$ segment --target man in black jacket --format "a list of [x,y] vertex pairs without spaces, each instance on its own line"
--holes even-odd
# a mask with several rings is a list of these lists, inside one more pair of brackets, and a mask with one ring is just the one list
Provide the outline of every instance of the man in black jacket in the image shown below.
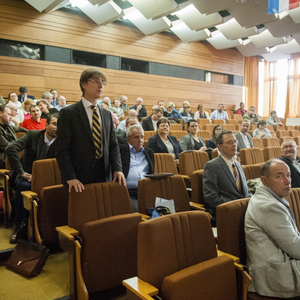
[[[16,194],[15,199],[15,206],[14,210],[15,214],[14,221],[14,230],[10,238],[10,243],[17,243],[17,232],[23,221],[27,219],[26,212],[23,205],[23,197],[21,194],[22,191],[27,191],[31,189],[32,169],[32,165],[35,160],[37,160],[55,157],[55,142],[57,127],[58,114],[56,114],[47,119],[46,128],[45,130],[31,130],[23,137],[9,144],[5,150],[7,156],[11,167],[12,175],[12,180],[14,184]],[[24,149],[24,152],[21,159],[18,158],[18,153]]]
[[156,131],[157,129],[157,128],[156,124],[159,119],[163,116],[163,112],[161,108],[156,108],[152,110],[152,115],[146,118],[142,121],[142,126],[145,132],[146,131]]
[[144,117],[147,117],[147,111],[143,105],[143,99],[140,97],[136,99],[136,105],[130,108],[131,109],[132,109],[136,110],[138,119],[140,120],[138,121],[142,121],[143,116]]
[[144,141],[144,132],[142,128],[138,125],[133,125],[128,128],[126,132],[127,138],[127,144],[119,144],[120,149],[122,165],[122,170],[127,182],[127,186],[129,193],[134,213],[138,211],[138,201],[137,196],[138,180],[143,179],[145,174],[154,174],[154,153],[151,149],[143,147]]
[[283,161],[289,166],[292,180],[291,183],[292,188],[300,187],[300,159],[297,155],[297,147],[296,143],[292,140],[286,140],[282,143],[281,147],[281,151],[282,149],[283,156],[279,157],[279,159]]

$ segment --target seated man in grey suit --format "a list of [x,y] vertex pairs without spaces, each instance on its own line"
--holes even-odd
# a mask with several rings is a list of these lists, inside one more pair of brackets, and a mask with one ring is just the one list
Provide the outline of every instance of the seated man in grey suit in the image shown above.
[[157,108],[152,109],[152,115],[146,118],[142,121],[142,126],[145,132],[146,131],[156,131],[157,129],[157,128],[156,124],[159,119],[163,116],[163,112],[162,109],[157,107]]
[[292,140],[288,139],[283,142],[281,146],[282,154],[283,154],[279,159],[286,163],[289,166],[291,175],[292,182],[291,183],[292,188],[295,188],[300,187],[300,159],[297,155],[297,144]]
[[224,130],[217,136],[216,141],[217,146],[221,154],[216,158],[206,163],[204,167],[203,180],[203,187],[204,199],[208,206],[208,210],[212,216],[212,226],[216,226],[216,207],[220,204],[234,200],[253,196],[248,190],[245,176],[241,164],[234,159],[237,152],[237,141],[233,132],[229,130]]
[[261,181],[263,185],[257,187],[255,194],[249,202],[245,216],[245,235],[247,254],[247,265],[249,273],[253,280],[249,287],[249,291],[257,293],[262,296],[273,297],[277,299],[300,299],[300,233],[297,227],[295,217],[289,205],[285,198],[289,196],[291,188],[291,183],[290,170],[287,164],[278,159],[272,159],[263,164],[261,171]]
[[129,193],[134,213],[138,211],[138,201],[137,196],[138,180],[143,179],[145,174],[154,174],[154,152],[149,148],[143,148],[144,140],[144,132],[142,128],[138,125],[133,125],[128,128],[126,132],[127,138],[127,143],[119,145],[120,149],[121,158],[122,164],[122,170],[127,182],[127,186]]
[[243,120],[240,126],[240,130],[239,132],[235,134],[237,141],[238,141],[237,148],[238,153],[239,153],[241,149],[254,147],[251,135],[247,133],[249,131],[250,127],[250,122],[247,120]]

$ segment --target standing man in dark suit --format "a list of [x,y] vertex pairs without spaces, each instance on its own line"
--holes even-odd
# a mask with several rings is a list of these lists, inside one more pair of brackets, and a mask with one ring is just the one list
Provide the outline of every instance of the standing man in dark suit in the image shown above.
[[[15,202],[15,207],[14,230],[10,238],[10,243],[17,243],[17,233],[23,221],[27,218],[23,203],[23,197],[21,194],[22,191],[27,191],[31,189],[32,169],[32,165],[35,160],[37,160],[55,157],[55,142],[57,127],[57,122],[58,114],[54,114],[49,119],[48,117],[45,130],[31,130],[24,136],[10,144],[8,146],[5,150],[7,156],[10,164],[16,193]],[[18,153],[23,150],[25,150],[20,161]]]
[[212,225],[216,226],[216,207],[220,204],[234,200],[253,196],[248,190],[245,176],[242,168],[239,162],[237,162],[234,158],[237,152],[237,141],[233,132],[229,130],[224,130],[217,136],[216,141],[217,146],[221,154],[216,158],[206,163],[204,167],[203,178],[203,188],[204,198],[209,208],[208,209],[212,216]]
[[241,149],[254,147],[251,135],[247,133],[249,131],[250,127],[250,121],[246,120],[243,120],[240,126],[240,128],[239,132],[235,134],[237,141],[237,149],[238,153],[239,153]]
[[144,141],[144,132],[140,125],[135,124],[127,128],[126,134],[127,138],[127,143],[119,145],[120,149],[122,164],[122,168],[127,182],[127,186],[129,193],[134,213],[138,211],[138,203],[137,194],[138,184],[138,180],[143,179],[145,174],[154,174],[154,153],[151,149],[143,147]]
[[69,192],[74,188],[76,192],[81,192],[84,188],[83,184],[111,181],[111,171],[113,174],[113,181],[117,181],[121,184],[126,185],[126,180],[122,172],[120,154],[110,111],[104,109],[97,104],[98,99],[100,99],[107,80],[104,74],[95,68],[88,68],[82,72],[80,79],[80,85],[83,96],[80,101],[72,105],[66,107],[60,111],[60,117],[58,123],[57,135],[56,156],[63,182],[68,184]]
[[297,156],[297,144],[292,140],[288,139],[283,142],[281,146],[282,154],[283,154],[279,159],[286,163],[289,166],[291,175],[291,187],[294,188],[300,187],[300,157]]
[[142,121],[142,126],[145,132],[146,131],[156,131],[157,129],[157,128],[156,124],[159,119],[163,116],[163,112],[161,108],[156,108],[152,110],[152,115],[146,118]]

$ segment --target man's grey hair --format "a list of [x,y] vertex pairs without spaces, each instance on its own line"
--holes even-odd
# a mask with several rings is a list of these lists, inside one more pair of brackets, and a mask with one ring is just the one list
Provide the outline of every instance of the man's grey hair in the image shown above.
[[127,126],[131,120],[137,120],[138,122],[138,118],[133,116],[128,116],[130,117],[127,117],[125,122],[126,126],[127,128]]
[[281,150],[283,151],[284,144],[290,142],[292,143],[295,148],[297,148],[297,145],[294,140],[288,139],[284,141],[283,142],[281,145]]
[[216,145],[221,144],[223,144],[223,136],[226,134],[233,134],[234,136],[234,132],[230,130],[223,130],[216,138]]
[[53,99],[53,95],[49,92],[44,92],[41,97],[41,99],[50,98],[52,97]]
[[270,173],[270,169],[271,165],[277,162],[284,163],[282,160],[275,158],[273,159],[271,159],[264,163],[261,168],[261,176],[269,177]]
[[133,115],[137,116],[137,114],[136,110],[132,109],[130,109],[128,113],[129,116],[131,116],[131,114],[135,114]]
[[249,120],[245,119],[243,119],[241,123],[241,124],[245,122],[249,123],[250,124],[251,124]]
[[143,135],[144,135],[144,131],[142,127],[138,124],[134,124],[136,125],[133,125],[127,128],[126,133],[126,137],[128,137],[132,135],[132,131],[135,129],[141,130]]
[[128,97],[124,95],[121,95],[120,97],[120,101],[124,99],[124,98],[128,99]]

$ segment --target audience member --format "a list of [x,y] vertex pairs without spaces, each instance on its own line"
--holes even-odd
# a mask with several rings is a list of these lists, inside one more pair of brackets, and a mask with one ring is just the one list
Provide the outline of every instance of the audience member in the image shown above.
[[248,133],[248,132],[250,128],[250,122],[247,120],[243,120],[241,124],[240,123],[240,128],[239,132],[235,134],[237,141],[237,149],[238,153],[239,153],[241,149],[254,147],[251,135],[249,134]]
[[[119,120],[116,114],[111,112],[112,111],[110,111],[112,118],[113,123],[115,128],[117,128],[118,124],[119,124]],[[102,102],[100,106],[105,109],[109,111],[109,107],[107,103],[106,102]]]
[[23,112],[24,116],[24,120],[29,119],[31,118],[30,111],[30,107],[35,104],[34,100],[33,100],[30,98],[27,99],[22,103],[20,111]]
[[45,129],[46,121],[46,119],[41,119],[41,112],[40,108],[36,105],[32,105],[30,108],[30,112],[31,118],[29,119],[24,120],[20,126],[29,130],[41,130]]
[[204,111],[204,108],[202,104],[199,104],[197,107],[197,112],[195,114],[195,118],[196,120],[200,118],[202,118],[209,119],[209,115],[208,112]]
[[123,110],[123,111],[127,111],[129,110],[127,102],[128,101],[128,97],[123,95],[120,97],[120,108],[124,109]]
[[51,107],[56,107],[58,104],[58,93],[56,89],[51,89],[50,92],[53,96],[53,98],[50,104],[53,106]]
[[194,119],[190,119],[187,124],[188,133],[189,134],[182,137],[179,143],[183,151],[190,150],[197,150],[204,151],[207,149],[206,146],[204,139],[198,136],[197,135],[197,134],[199,130],[198,122]]
[[3,97],[4,96],[0,96],[0,105],[5,105],[6,103],[6,102]]
[[10,123],[11,115],[11,111],[7,106],[1,105],[0,106],[0,167],[1,169],[5,169],[5,163],[6,159],[4,151],[7,146],[12,142],[17,139],[16,134],[16,132],[25,132],[25,133],[29,130],[19,127],[12,126],[8,123]]
[[142,126],[144,131],[156,131],[157,129],[157,121],[163,116],[163,112],[162,112],[161,108],[157,108],[152,111],[152,115],[146,118],[142,121]]
[[183,112],[181,114],[182,117],[188,117],[193,119],[194,118],[194,114],[192,113],[191,108],[189,105],[187,105],[183,108]]
[[22,123],[24,119],[24,115],[22,111],[21,110],[17,108],[16,104],[12,103],[14,102],[10,102],[5,105],[9,108],[10,108],[11,112],[11,118],[10,125],[14,126],[18,126]]
[[238,114],[242,116],[247,113],[247,110],[244,109],[244,102],[240,102],[240,107],[241,108],[237,109],[236,114]]
[[[118,129],[125,131],[126,131],[126,120],[124,120],[120,122],[118,126]],[[126,117],[136,117],[137,119],[137,114],[136,110],[132,109],[131,108],[128,112],[128,116]]]
[[[12,177],[14,180],[15,194],[15,204],[14,209],[15,215],[13,223],[13,232],[10,237],[10,243],[15,244],[18,239],[18,231],[23,221],[27,219],[26,212],[23,205],[23,197],[21,193],[23,191],[27,191],[31,189],[32,171],[32,163],[37,160],[55,157],[55,145],[54,141],[56,137],[58,113],[47,120],[46,129],[35,131],[30,131],[24,136],[10,144],[8,146],[5,150],[7,156],[11,167]],[[18,153],[24,150],[21,161],[18,156]]]
[[126,179],[128,191],[130,196],[132,206],[134,212],[138,212],[138,196],[137,198],[138,180],[143,179],[145,174],[154,174],[154,154],[152,150],[148,148],[143,148],[144,140],[144,132],[142,128],[138,125],[131,125],[126,131],[127,140],[126,144],[119,145],[120,149],[121,158],[122,164],[122,168],[124,175]]
[[171,153],[175,161],[176,165],[179,165],[179,155],[182,151],[182,149],[179,143],[176,138],[177,137],[171,136],[169,135],[169,131],[170,121],[166,118],[162,118],[158,120],[157,125],[157,134],[149,138],[147,147],[152,149],[154,153]]
[[118,99],[114,99],[112,104],[114,105],[109,109],[113,114],[114,112],[117,116],[119,120],[121,116],[122,117],[124,116],[124,112],[122,108],[120,108],[120,103]]
[[121,184],[126,185],[126,181],[122,172],[119,148],[117,143],[111,112],[97,105],[97,101],[101,96],[107,81],[105,76],[102,72],[95,68],[88,68],[83,71],[80,78],[80,86],[82,93],[82,100],[64,108],[60,112],[60,117],[58,121],[56,149],[56,157],[60,170],[63,184],[68,183],[70,193],[73,187],[76,192],[81,192],[84,188],[85,184],[110,181],[113,173],[113,181],[117,181]]
[[216,218],[216,207],[220,204],[234,200],[253,196],[248,190],[245,176],[242,167],[239,162],[234,159],[237,153],[237,141],[233,132],[229,130],[224,130],[216,137],[216,142],[220,155],[216,158],[207,162],[204,167],[203,178],[203,187],[204,199],[208,206],[208,210],[212,216],[212,225],[215,226],[217,221]]
[[300,293],[299,287],[300,277],[300,233],[298,230],[294,215],[289,206],[289,202],[283,199],[289,195],[291,187],[291,180],[289,167],[282,161],[278,159],[273,159],[266,162],[261,169],[261,181],[263,185],[257,187],[255,194],[249,202],[245,216],[245,234],[247,254],[247,265],[252,281],[249,287],[249,292],[255,292],[262,296],[273,297],[280,299],[300,299]]
[[187,100],[183,101],[183,106],[180,108],[178,112],[181,114],[184,112],[185,107],[189,106],[190,108],[190,104],[189,101],[185,101]]
[[54,107],[59,111],[63,108],[69,105],[66,104],[66,98],[64,96],[60,95],[57,100],[58,104],[58,105]]
[[272,125],[273,126],[275,131],[277,130],[277,126],[283,126],[282,122],[281,122],[277,116],[277,112],[274,110],[270,112],[271,116],[268,117],[266,121],[267,126],[268,125]]
[[266,121],[264,120],[259,120],[258,124],[257,122],[257,127],[252,134],[253,136],[254,137],[261,138],[261,139],[269,137],[273,137],[272,136],[270,132],[266,127]]
[[167,106],[167,111],[170,115],[170,117],[168,117],[173,119],[178,123],[179,123],[181,118],[182,118],[179,112],[175,110],[175,104],[172,102],[170,102]]
[[214,126],[211,139],[210,138],[207,142],[207,148],[215,149],[217,148],[216,141],[216,137],[221,133],[223,129],[222,125],[219,124]]
[[44,119],[48,119],[52,114],[60,112],[55,108],[50,108],[50,105],[48,101],[44,100],[41,100],[37,101],[37,104],[40,109],[42,113],[41,114],[41,118]]
[[283,142],[281,146],[282,154],[282,156],[278,158],[286,163],[289,167],[291,176],[291,184],[292,188],[295,188],[300,187],[300,159],[297,155],[297,149],[298,147],[296,143],[292,140],[288,139]]
[[249,111],[248,113],[244,114],[243,119],[245,120],[249,120],[250,122],[250,124],[258,124],[259,120],[259,118],[257,114],[255,112],[255,108],[254,106],[250,106]]
[[111,108],[111,101],[109,97],[103,97],[105,98],[101,99],[97,102],[99,106],[104,102],[105,103],[107,103],[108,107]]
[[18,110],[20,107],[21,109],[21,103],[22,102],[18,101],[18,97],[16,93],[12,92],[10,94],[9,92],[8,98],[9,102],[7,103],[12,103],[16,105]]
[[18,96],[18,101],[22,103],[23,102],[28,98],[30,98],[34,100],[35,98],[34,96],[30,95],[27,94],[27,88],[25,86],[21,86],[19,89],[20,94]]
[[158,103],[159,108],[161,108],[163,112],[163,117],[169,118],[170,116],[170,114],[166,111],[165,106],[165,102],[163,100],[159,100]]
[[49,92],[44,92],[42,95],[40,100],[44,100],[48,102],[49,104],[49,108],[53,108],[52,104],[51,104],[53,99],[53,95]]
[[224,106],[223,104],[219,104],[218,107],[218,109],[213,111],[210,117],[211,120],[216,119],[222,119],[226,124],[226,119],[228,119],[228,116],[226,111],[224,111]]
[[121,144],[126,144],[127,142],[126,130],[131,126],[133,125],[137,125],[141,127],[141,125],[138,121],[137,117],[130,116],[124,121],[126,121],[125,126],[125,131],[121,129],[117,129],[116,131],[116,135],[119,146]]
[[131,109],[132,109],[136,110],[138,119],[140,120],[138,121],[141,121],[143,117],[147,117],[147,111],[143,105],[143,99],[140,97],[136,99],[136,105],[130,108]]

